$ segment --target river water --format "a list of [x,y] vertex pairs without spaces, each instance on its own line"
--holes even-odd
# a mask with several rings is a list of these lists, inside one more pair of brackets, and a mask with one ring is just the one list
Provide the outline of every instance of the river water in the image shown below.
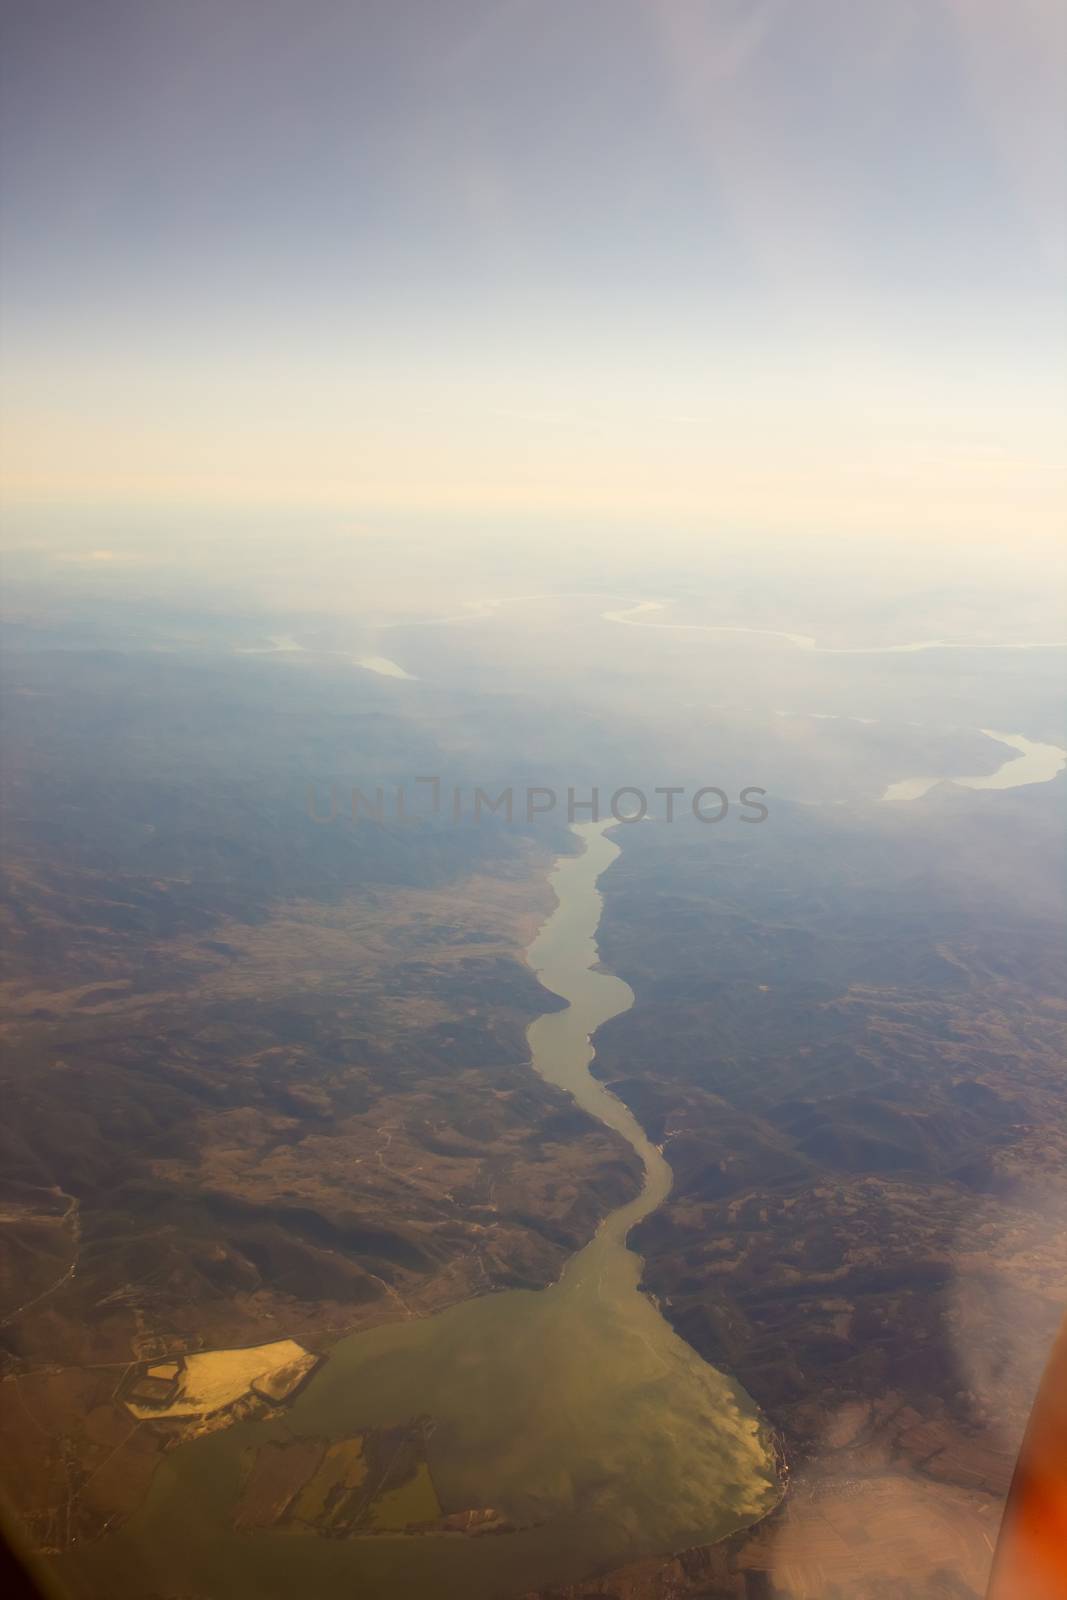
[[[594,970],[602,902],[596,881],[619,852],[602,822],[575,825],[584,850],[556,861],[551,881],[559,903],[529,948],[528,958],[544,985],[570,1003],[533,1021],[527,1033],[534,1069],[627,1139],[645,1164],[641,1195],[609,1216],[590,1243],[569,1261],[558,1283],[543,1291],[507,1291],[469,1300],[437,1315],[358,1333],[343,1340],[295,1403],[275,1421],[243,1423],[173,1451],[158,1470],[145,1506],[122,1531],[61,1560],[61,1573],[83,1595],[178,1594],[213,1600],[304,1600],[387,1600],[511,1597],[644,1556],[716,1540],[770,1510],[780,1494],[768,1434],[751,1399],[674,1334],[652,1301],[639,1291],[640,1259],[625,1247],[629,1230],[663,1201],[671,1186],[670,1168],[623,1104],[589,1073],[595,1029],[632,1006],[633,992],[619,978]],[[435,1419],[428,1461],[445,1510],[493,1506],[517,1524],[520,1531],[472,1538],[456,1535],[384,1536],[332,1539],[287,1531],[236,1534],[231,1525],[247,1450],[268,1440],[320,1434],[332,1438],[422,1415]]]
[[982,775],[963,775],[950,777],[922,776],[899,780],[889,785],[880,798],[889,802],[919,799],[943,781],[972,790],[1007,790],[1052,781],[1067,763],[1067,751],[1057,746],[1031,740],[1018,733],[1005,733],[983,728],[984,735],[1017,753],[1009,756],[993,773]]

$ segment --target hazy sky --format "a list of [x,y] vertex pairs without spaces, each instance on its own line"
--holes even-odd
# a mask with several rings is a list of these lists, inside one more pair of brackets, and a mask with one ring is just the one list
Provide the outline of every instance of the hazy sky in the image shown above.
[[633,514],[786,530],[1047,539],[1063,518],[1064,8],[1057,0],[92,0],[37,0],[7,8],[3,121],[4,472],[13,521],[22,505],[207,506]]

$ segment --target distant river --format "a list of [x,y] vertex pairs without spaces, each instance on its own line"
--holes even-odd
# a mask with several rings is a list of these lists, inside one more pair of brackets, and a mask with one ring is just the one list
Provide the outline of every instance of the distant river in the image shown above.
[[406,680],[413,680],[415,676],[390,658],[378,655],[356,657],[356,665],[379,675]]
[[947,778],[924,776],[899,780],[889,785],[880,798],[884,801],[906,801],[920,798],[942,781],[974,790],[1005,790],[1051,781],[1067,764],[1067,751],[1057,746],[1033,741],[1022,735],[982,729],[985,736],[1018,753],[1007,758],[992,774],[954,776]]
[[[645,1163],[642,1194],[613,1214],[545,1291],[507,1291],[467,1301],[435,1316],[356,1333],[336,1346],[324,1367],[281,1419],[241,1424],[180,1448],[164,1458],[145,1506],[124,1530],[59,1562],[63,1576],[81,1593],[117,1598],[150,1593],[211,1595],[212,1600],[353,1600],[491,1600],[578,1578],[629,1560],[715,1541],[769,1511],[780,1496],[768,1433],[750,1397],[676,1336],[651,1300],[639,1291],[640,1259],[625,1247],[628,1232],[663,1201],[672,1185],[670,1169],[625,1105],[589,1073],[595,1029],[633,1005],[633,992],[619,978],[593,970],[602,902],[596,881],[619,853],[602,822],[575,825],[584,851],[558,859],[550,878],[559,902],[527,952],[543,984],[570,1004],[535,1020],[528,1031],[533,1067],[625,1138]],[[514,1520],[522,1531],[474,1538],[440,1535],[329,1539],[287,1531],[234,1534],[231,1526],[245,1451],[267,1440],[302,1435],[339,1436],[427,1414],[436,1420],[428,1461],[445,1509],[492,1507]]]
[[743,634],[785,641],[803,651],[828,655],[865,655],[908,654],[939,650],[977,651],[982,650],[1058,650],[1067,648],[1067,641],[975,642],[936,639],[884,645],[862,646],[821,646],[815,637],[781,630],[729,624],[682,623],[650,620],[648,613],[665,611],[665,602],[644,600],[625,608],[601,613],[601,619],[612,623],[678,632],[717,634],[726,633]]

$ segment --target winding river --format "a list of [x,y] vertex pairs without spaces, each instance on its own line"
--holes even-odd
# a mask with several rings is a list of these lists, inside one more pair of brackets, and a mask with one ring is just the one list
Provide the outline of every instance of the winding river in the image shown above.
[[984,736],[1014,751],[992,773],[981,775],[961,775],[944,778],[936,776],[921,776],[899,780],[889,785],[880,798],[888,802],[920,799],[942,781],[973,790],[1007,790],[1052,781],[1067,764],[1067,751],[1057,746],[1030,740],[1021,734],[982,729]]
[[[319,1374],[280,1418],[237,1425],[170,1452],[157,1472],[145,1505],[123,1530],[62,1559],[60,1570],[79,1594],[193,1594],[214,1600],[335,1600],[493,1600],[564,1582],[644,1556],[713,1541],[767,1513],[780,1495],[768,1433],[753,1403],[740,1387],[702,1361],[639,1290],[640,1259],[626,1247],[627,1233],[665,1199],[671,1170],[624,1104],[589,1073],[595,1029],[633,1004],[632,990],[616,977],[595,969],[601,900],[596,881],[619,853],[602,822],[574,825],[584,849],[556,861],[551,880],[558,904],[529,948],[528,958],[544,985],[569,1004],[532,1022],[527,1034],[534,1068],[626,1139],[644,1162],[645,1180],[639,1196],[609,1216],[588,1245],[569,1260],[558,1283],[543,1291],[506,1291],[467,1301],[434,1316],[357,1333],[340,1342]],[[492,1507],[509,1517],[520,1531],[473,1538],[457,1535],[386,1535],[333,1539],[286,1531],[236,1534],[232,1519],[248,1449],[269,1440],[314,1435],[333,1438],[423,1415],[435,1419],[427,1457],[444,1508]]]

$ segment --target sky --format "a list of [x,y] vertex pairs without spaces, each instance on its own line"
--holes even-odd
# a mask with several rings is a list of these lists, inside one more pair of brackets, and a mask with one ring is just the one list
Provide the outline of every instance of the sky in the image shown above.
[[1057,0],[256,0],[37,0],[7,7],[0,140],[0,335],[6,373],[0,403],[7,538],[42,506],[182,514],[286,508],[359,519],[389,514],[585,517],[791,533],[1047,543],[1063,531],[1065,10]]

